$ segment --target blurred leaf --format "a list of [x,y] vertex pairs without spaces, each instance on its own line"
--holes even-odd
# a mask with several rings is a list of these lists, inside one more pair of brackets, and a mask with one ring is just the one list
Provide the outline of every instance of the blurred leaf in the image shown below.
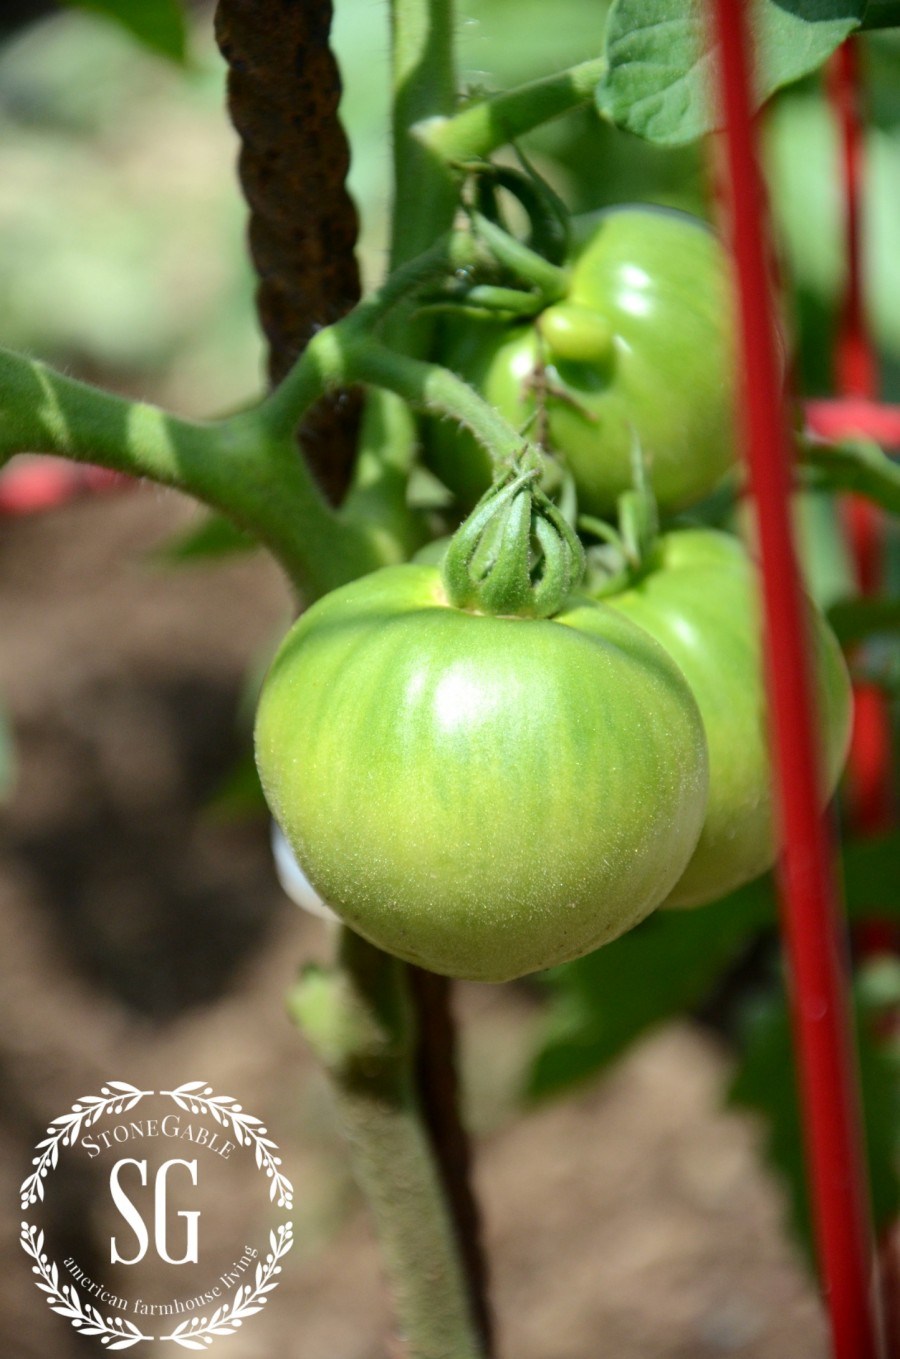
[[843,856],[843,867],[847,913],[850,921],[862,921],[874,918],[900,918],[900,833],[895,832],[881,837],[856,840],[847,844]]
[[806,590],[821,609],[825,610],[837,600],[852,595],[856,585],[855,569],[847,541],[839,505],[833,495],[807,489],[792,496],[793,521]]
[[152,559],[164,565],[179,565],[254,550],[259,546],[253,537],[239,529],[231,520],[216,514],[209,514],[201,523],[174,537],[160,548],[151,553]]
[[893,461],[875,444],[868,441],[860,441],[851,443],[833,444],[807,442],[803,447],[804,463],[813,476],[816,487],[842,492],[850,491],[863,496],[895,514],[900,514],[900,464]]
[[185,13],[179,0],[64,0],[67,4],[108,18],[121,25],[143,45],[157,53],[180,63],[185,62],[187,41]]
[[598,1074],[648,1029],[701,1003],[710,993],[725,970],[736,961],[752,937],[773,921],[772,891],[767,878],[746,886],[715,905],[687,910],[658,910],[641,925],[607,946],[546,974],[552,998],[540,1045],[530,1073],[526,1093],[531,1100],[557,1094],[574,1083]]
[[[803,340],[808,341],[818,320],[834,320],[844,284],[846,257],[839,176],[834,173],[840,157],[838,125],[820,88],[811,86],[792,90],[773,102],[762,127],[768,181],[779,242],[785,249],[785,273],[809,300],[814,299],[818,313],[809,317]],[[900,257],[896,240],[898,175],[900,171],[900,143],[896,123],[889,128],[872,126],[867,117],[863,152],[866,168],[863,196],[866,313],[877,341],[895,356],[900,353]],[[900,121],[900,55],[881,65],[877,81],[866,64],[866,92],[874,97],[891,95]],[[879,36],[876,46],[883,55],[890,35]],[[865,43],[866,58],[876,41],[870,37]],[[894,399],[896,389],[885,388],[884,399]],[[817,344],[828,338],[824,327],[815,338]],[[823,394],[830,389],[826,381],[816,388]],[[818,223],[816,232],[809,231],[810,220]]]
[[[812,1259],[813,1252],[810,1208],[790,1020],[783,992],[761,1001],[747,1025],[739,1066],[729,1093],[729,1103],[759,1112],[766,1123],[766,1157],[785,1182],[788,1191],[791,1225]],[[865,1115],[867,1150],[876,1231],[882,1229],[894,1218],[900,1205],[897,1152],[900,1145],[900,1047],[879,1032],[879,1020],[900,1002],[900,961],[885,958],[865,966],[854,988],[860,1076]]]
[[897,0],[868,0],[865,9],[863,28],[867,30],[891,29],[900,26],[900,5]]
[[227,822],[241,821],[261,815],[269,815],[252,752],[238,760],[206,803],[204,811],[209,819],[216,822]]
[[900,599],[866,596],[838,600],[828,608],[828,620],[842,646],[846,647],[860,642],[874,635],[900,632]]
[[13,786],[15,770],[11,736],[2,710],[0,710],[0,802],[8,798]]
[[[538,1099],[564,1093],[569,1086],[600,1074],[647,1030],[673,1017],[690,1012],[710,996],[726,971],[735,963],[756,935],[776,922],[776,897],[772,875],[766,875],[711,906],[680,910],[657,910],[643,924],[614,942],[578,960],[546,973],[545,982],[552,995],[526,1088],[527,1098]],[[900,918],[900,832],[881,837],[850,842],[845,846],[842,865],[848,918],[852,921]]]
[[[678,145],[695,139],[720,125],[711,91],[712,55],[708,38],[705,0],[614,0],[608,19],[606,39],[607,71],[597,90],[599,112],[627,130],[662,145]],[[756,102],[760,104],[776,90],[817,69],[861,21],[866,0],[793,0],[789,7],[774,0],[754,0],[748,8],[757,58]]]

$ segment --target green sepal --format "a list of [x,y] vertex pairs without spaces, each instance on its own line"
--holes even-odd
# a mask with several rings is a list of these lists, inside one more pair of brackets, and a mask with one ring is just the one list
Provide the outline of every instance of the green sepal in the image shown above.
[[461,609],[496,615],[547,618],[560,611],[582,578],[585,564],[583,547],[570,523],[540,488],[541,462],[534,454],[527,454],[501,474],[451,539],[441,570],[449,602]]

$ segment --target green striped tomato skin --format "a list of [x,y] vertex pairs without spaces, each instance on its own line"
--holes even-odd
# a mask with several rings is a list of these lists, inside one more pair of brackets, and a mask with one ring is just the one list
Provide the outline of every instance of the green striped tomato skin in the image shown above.
[[[678,663],[694,694],[704,721],[709,755],[709,800],[705,822],[696,850],[665,904],[690,907],[714,900],[770,868],[776,856],[759,613],[754,566],[740,540],[721,532],[699,529],[672,532],[661,539],[649,571],[634,588],[603,601],[651,633]],[[809,603],[810,638],[814,653],[824,771],[823,805],[833,793],[846,756],[851,722],[851,693],[846,667],[834,636],[820,612]]]
[[314,887],[350,926],[385,950],[444,974],[498,982],[581,955],[633,926],[665,898],[690,857],[703,821],[707,782],[705,742],[697,706],[677,669],[650,636],[614,611],[583,600],[552,620],[489,617],[449,607],[436,568],[409,565],[384,569],[325,596],[302,617],[283,642],[263,687],[256,726],[257,761],[269,805]]
[[[605,515],[615,510],[617,497],[633,485],[632,457],[636,439],[647,461],[653,489],[661,509],[676,510],[707,496],[734,464],[733,387],[734,355],[730,281],[725,251],[704,224],[685,214],[645,207],[620,207],[601,214],[591,238],[572,266],[568,296],[528,325],[469,320],[445,325],[446,342],[440,360],[474,385],[515,427],[535,429],[574,475],[581,512]],[[491,459],[469,434],[446,421],[431,423],[425,448],[430,467],[463,502],[471,505],[491,482]],[[543,389],[544,419],[535,424],[538,391]]]

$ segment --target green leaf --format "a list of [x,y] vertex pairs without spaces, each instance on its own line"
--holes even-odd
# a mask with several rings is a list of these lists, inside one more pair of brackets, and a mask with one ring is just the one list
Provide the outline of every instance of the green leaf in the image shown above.
[[563,1092],[568,1086],[598,1074],[648,1029],[701,1003],[709,995],[724,971],[737,960],[750,939],[774,920],[770,881],[764,878],[737,891],[716,905],[687,910],[658,910],[639,927],[598,951],[546,974],[553,997],[538,1050],[527,1082],[527,1098],[537,1099]]
[[184,63],[186,58],[187,38],[185,15],[180,0],[64,0],[71,6],[108,18],[122,26],[145,47],[178,63]]
[[[713,87],[714,67],[707,29],[705,0],[613,0],[606,29],[607,72],[596,90],[599,112],[623,128],[658,144],[675,145],[691,141],[720,126]],[[866,6],[862,0],[752,0],[749,11],[757,61],[756,102],[761,105],[774,91],[817,69],[861,22]]]
[[874,919],[897,919],[900,915],[900,833],[894,832],[884,836],[857,840],[846,845],[843,857],[844,880],[847,913],[851,923]]
[[11,792],[14,780],[15,771],[12,742],[8,726],[2,711],[0,711],[0,801],[6,800]]
[[869,596],[841,599],[832,604],[827,612],[828,620],[840,643],[845,648],[863,641],[875,635],[900,632],[900,599]]
[[865,30],[876,30],[900,27],[900,3],[896,0],[868,0],[865,10],[864,20],[862,26]]
[[[604,948],[545,974],[551,999],[526,1087],[526,1097],[535,1100],[564,1093],[570,1086],[598,1075],[646,1031],[673,1017],[692,1011],[712,993],[722,976],[759,932],[772,926],[776,919],[776,899],[772,875],[766,875],[713,905],[689,910],[658,910],[639,927]],[[848,919],[852,922],[900,918],[900,832],[848,843],[843,850],[843,875]]]
[[[810,1205],[790,1021],[784,994],[778,993],[759,1003],[745,1033],[743,1052],[729,1095],[729,1103],[761,1113],[765,1122],[765,1155],[785,1183],[789,1198],[789,1214],[792,1227],[812,1259],[813,1251]],[[855,1000],[860,1078],[865,1116],[867,1152],[876,1231],[891,1223],[900,1207],[900,1183],[897,1154],[900,1149],[900,1049],[880,1032],[879,1020],[900,1002],[900,961],[882,958],[867,965],[855,983]]]
[[213,823],[234,823],[269,815],[252,752],[239,758],[209,798],[204,809],[206,817]]
[[804,463],[816,486],[834,492],[852,492],[861,495],[894,514],[900,514],[900,465],[885,454],[879,446],[868,441],[837,444],[807,442],[802,449]]
[[151,555],[154,560],[164,565],[176,565],[189,564],[209,558],[215,558],[253,550],[260,545],[251,535],[242,532],[231,520],[216,514],[209,514],[197,525],[174,537],[160,548],[153,551]]

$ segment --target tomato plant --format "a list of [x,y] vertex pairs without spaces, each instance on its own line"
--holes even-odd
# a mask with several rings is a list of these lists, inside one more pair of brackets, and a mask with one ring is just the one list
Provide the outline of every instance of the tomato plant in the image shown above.
[[[698,7],[661,0],[615,0],[587,61],[491,95],[460,97],[455,58],[460,32],[451,0],[391,0],[392,213],[387,238],[365,263],[389,261],[384,277],[361,298],[336,64],[329,48],[329,1],[219,0],[216,31],[227,62],[273,387],[219,419],[190,419],[72,378],[22,353],[0,350],[0,463],[22,452],[55,454],[178,489],[214,513],[196,542],[265,547],[284,570],[303,613],[284,639],[261,691],[256,752],[267,800],[297,859],[339,918],[333,959],[300,975],[290,1011],[329,1071],[359,1178],[373,1206],[410,1359],[482,1359],[491,1349],[482,1288],[462,1259],[473,1232],[460,1186],[463,1136],[450,1095],[436,1119],[427,1104],[426,1056],[446,1076],[451,1026],[443,993],[442,1029],[421,999],[422,972],[499,982],[549,967],[550,1028],[531,1089],[542,1094],[596,1071],[652,1023],[704,1006],[731,970],[769,948],[774,910],[767,876],[776,848],[752,563],[738,540],[708,526],[733,508],[738,382],[727,251],[701,217],[659,207],[676,202],[713,215],[695,152],[660,150],[718,127]],[[760,34],[761,93],[810,73],[851,28],[892,6],[851,4],[836,18],[808,0],[785,7],[762,0],[751,12]],[[794,477],[832,493],[854,490],[892,512],[900,508],[898,468],[872,446],[827,446],[798,432]],[[810,603],[807,616],[819,696],[824,804],[840,778],[849,722],[847,674],[823,615]],[[837,610],[858,671],[886,690],[885,635],[897,626],[896,600],[846,601]],[[851,909],[858,920],[896,872],[895,843],[847,854]],[[581,531],[624,551],[625,572],[612,589],[583,581]],[[861,1028],[883,1108],[894,1108],[900,1086],[881,1024]],[[180,61],[184,52],[177,0],[153,0],[152,45]],[[880,1222],[900,1201],[894,1141],[882,1120]],[[770,955],[737,1001],[778,998]],[[485,185],[516,192],[532,229],[511,225]],[[822,298],[799,297],[801,366],[811,371],[809,329]],[[456,528],[442,568],[408,561],[413,552]],[[885,976],[866,1016],[900,1004],[900,985]],[[575,111],[581,121],[554,154],[551,121]],[[781,1108],[769,1100],[777,1150],[795,1148]],[[785,1067],[784,1048],[761,1042],[747,1060]],[[94,6],[143,31],[124,0],[98,0]],[[361,215],[390,194],[368,188]],[[651,501],[669,522],[657,538]],[[735,1085],[761,1105],[756,1082]],[[695,526],[670,528],[682,511]]]
[[[713,490],[734,463],[734,352],[727,262],[720,243],[706,225],[684,214],[643,207],[619,207],[600,214],[570,267],[566,295],[525,325],[486,320],[452,324],[441,358],[472,383],[516,426],[531,433],[571,471],[583,511],[607,514],[632,483],[632,450],[637,442],[647,460],[653,488],[661,508],[672,511],[699,500]],[[472,438],[445,423],[431,429],[427,445],[428,463],[464,502],[472,503],[491,480],[490,456]]]

